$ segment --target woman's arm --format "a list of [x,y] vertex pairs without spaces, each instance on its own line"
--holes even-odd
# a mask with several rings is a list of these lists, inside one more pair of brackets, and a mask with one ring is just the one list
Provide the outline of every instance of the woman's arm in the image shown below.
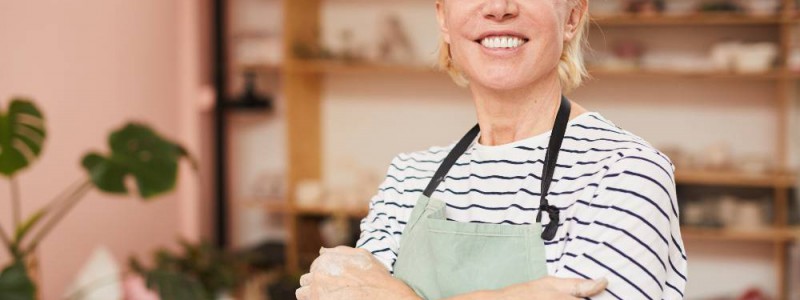
[[651,149],[634,149],[620,154],[616,162],[611,164],[600,183],[592,199],[580,200],[571,208],[576,210],[566,240],[565,253],[561,256],[555,277],[594,278],[607,277],[609,282],[607,292],[595,299],[681,299],[686,282],[686,258],[680,233],[673,167],[667,158]]
[[[297,290],[296,295],[299,300],[317,300],[321,299],[338,300],[364,300],[368,299],[397,300],[422,300],[419,296],[401,280],[394,278],[374,256],[365,250],[346,247],[338,247],[331,249],[321,249],[321,254],[314,262],[311,267],[311,272],[302,276],[300,280],[301,288]],[[572,300],[594,295],[604,290],[607,282],[603,280],[597,281],[546,277],[541,279],[511,286],[495,291],[478,291],[450,298],[446,300],[482,300],[491,299],[514,300],[547,299],[567,299]]]
[[603,291],[606,287],[608,282],[604,279],[596,280],[561,278],[548,276],[540,279],[524,283],[513,285],[499,290],[491,291],[478,291],[445,299],[448,300],[481,300],[490,299],[513,300],[548,299],[563,299],[570,300],[593,296]]
[[401,207],[399,191],[403,190],[401,183],[394,178],[402,178],[398,169],[393,167],[397,165],[399,158],[395,157],[393,160],[385,178],[379,187],[377,192],[370,201],[368,214],[360,223],[361,234],[359,239],[356,244],[356,248],[364,249],[371,253],[391,272],[399,251],[399,241],[402,234],[402,228],[398,218],[399,211]]

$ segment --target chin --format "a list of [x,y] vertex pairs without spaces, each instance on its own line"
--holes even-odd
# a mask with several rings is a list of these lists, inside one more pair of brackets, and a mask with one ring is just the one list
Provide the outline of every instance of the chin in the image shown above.
[[504,90],[517,90],[533,83],[528,80],[520,80],[525,77],[512,71],[499,71],[496,70],[488,72],[483,72],[480,76],[470,77],[470,84],[473,84],[493,90],[503,91]]

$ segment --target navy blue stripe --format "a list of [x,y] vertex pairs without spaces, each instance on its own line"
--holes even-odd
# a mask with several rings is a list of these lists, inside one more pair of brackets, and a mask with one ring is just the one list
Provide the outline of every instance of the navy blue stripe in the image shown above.
[[[499,224],[518,225],[522,226],[535,224],[535,222],[524,222],[518,223],[510,220],[506,220],[490,222],[478,220],[462,221],[457,220],[450,218],[446,218],[447,221],[457,222],[464,223],[487,224]],[[566,224],[571,221],[575,221],[581,225],[590,225],[590,222],[583,222],[574,217],[568,217],[562,222],[557,225],[557,227],[562,227]]]
[[585,237],[580,236],[576,236],[576,239],[582,240],[595,244],[599,244],[599,242]]
[[672,285],[668,282],[665,282],[666,285],[675,291],[682,296],[680,297],[683,298],[685,297],[683,293],[676,287]]
[[604,141],[616,143],[630,143],[638,145],[645,147],[649,147],[651,146],[632,139],[630,140],[621,140],[605,138],[590,139],[588,138],[578,138],[570,136],[565,136],[565,139],[569,139],[577,141],[595,142],[600,141]]
[[[490,160],[482,161],[472,160],[465,162],[455,163],[454,166],[467,166],[473,164],[481,165],[488,164],[506,164],[517,165],[532,164],[530,165],[539,164],[544,164],[544,160],[539,159],[539,160],[516,161],[508,160]],[[405,171],[409,169],[415,170],[421,172],[435,172],[435,168],[428,170],[420,169],[410,165],[404,168],[396,165],[393,163],[389,166],[400,171]],[[556,168],[563,168],[570,169],[574,166],[565,164],[556,164]],[[431,166],[434,167],[439,167],[437,166]]]
[[407,158],[403,158],[399,156],[398,155],[398,160],[403,162],[412,161],[419,163],[433,163],[440,164],[445,159],[437,160],[433,160],[417,159],[412,156],[408,156]]
[[[456,195],[466,195],[473,192],[485,195],[516,195],[520,192],[522,192],[532,196],[540,196],[540,193],[531,191],[525,188],[521,188],[517,191],[485,191],[478,189],[471,189],[464,191],[456,191],[450,188],[440,189],[442,188],[436,190],[436,192],[443,193],[448,193]],[[598,187],[599,185],[595,183],[591,183],[574,190],[557,192],[550,192],[549,194],[553,196],[566,195],[574,194],[583,190],[588,187]],[[384,192],[389,190],[393,190],[402,195],[408,193],[421,193],[422,189],[405,189],[401,191],[394,187],[391,186],[380,188],[379,191]]]
[[671,207],[674,215],[677,219],[678,218],[678,214],[676,209],[674,205],[674,201],[671,194],[669,192],[661,183],[651,177],[650,177],[646,175],[626,170],[623,173],[639,177],[650,181],[657,185],[667,196],[670,202]]
[[371,237],[367,239],[363,242],[356,246],[356,248],[361,248],[368,243],[373,240],[381,241],[382,240],[386,238],[386,236],[381,236],[380,238],[372,237]]
[[[602,149],[593,147],[588,149],[584,150],[564,149],[563,147],[560,151],[565,153],[584,154],[591,152],[612,152],[622,150],[631,149],[631,147],[621,147],[610,149]],[[534,148],[523,146],[516,146],[515,149],[530,151],[537,151],[546,150],[546,148],[541,146]]]
[[402,233],[403,232],[399,231],[390,232],[384,229],[377,228],[373,229],[368,229],[362,232],[369,233],[373,233],[380,232],[385,233],[391,235],[402,235]]
[[580,124],[574,124],[573,126],[585,129],[591,130],[595,130],[609,132],[615,133],[621,135],[627,135],[619,131],[608,129],[590,126],[588,126]]
[[602,244],[613,250],[630,261],[631,262],[638,266],[639,268],[650,276],[660,288],[663,293],[663,286],[659,280],[658,280],[654,274],[653,274],[642,265],[631,257],[626,254],[607,242],[603,242]]
[[397,256],[397,254],[389,248],[385,248],[383,249],[375,250],[370,252],[374,255],[381,252],[390,252],[396,256]]
[[680,254],[684,260],[687,260],[687,258],[684,251],[683,250],[681,246],[674,237],[675,236],[671,236],[672,240],[674,244],[678,249]]
[[[472,178],[485,179],[483,180],[490,179],[515,180],[527,179],[529,176],[538,180],[542,180],[542,177],[534,173],[529,173],[525,175],[513,176],[489,175],[483,176],[476,174],[470,174],[466,176],[457,177],[455,176],[446,176],[445,180],[461,181]],[[584,173],[575,177],[568,177],[554,178],[552,182],[567,181],[573,181],[585,177],[590,177],[598,174],[600,170],[594,172]],[[389,174],[385,177],[390,178],[399,183],[409,180],[430,180],[433,176],[409,176],[401,179]],[[595,163],[594,161],[589,163]]]
[[611,127],[616,128],[621,130],[623,129],[610,122],[606,120],[600,118],[592,114],[588,115],[595,119]]
[[589,222],[585,222],[580,220],[576,217],[571,217],[573,218],[567,218],[567,221],[571,219],[575,221],[577,223],[583,225],[588,225],[592,224]]
[[[380,212],[375,215],[375,217],[369,222],[371,223],[375,223],[376,219],[377,221],[379,217],[384,217],[388,219],[389,220],[394,220],[398,222],[399,224],[404,225],[406,224],[406,222],[401,220],[398,220],[397,217],[393,216],[389,216],[388,214],[381,212]],[[362,224],[366,222],[368,216],[364,218],[361,222]]]
[[584,200],[579,200],[581,199],[577,200],[576,199],[576,203],[582,204],[588,206],[598,208],[608,208],[611,206],[606,206],[598,204],[592,203],[590,203]]
[[687,281],[687,277],[678,271],[677,269],[672,262],[671,257],[668,257],[668,259],[670,266],[675,273],[685,281]]
[[665,271],[667,270],[666,264],[665,264],[660,256],[648,245],[632,234],[625,230],[612,225],[608,224],[598,221],[594,221],[594,223],[612,229],[619,231],[638,242],[642,246],[644,247],[654,255],[659,263],[660,263]]
[[543,243],[546,245],[551,245],[556,244],[567,241],[571,241],[572,240],[570,237],[569,233],[568,234],[567,232],[565,236],[558,239],[559,240],[544,241]]
[[604,161],[609,159],[613,157],[615,155],[609,155],[611,156],[606,156],[606,157],[597,161],[578,161],[573,164],[582,165],[596,164]]
[[434,176],[419,176],[421,177],[415,176],[409,176],[405,177],[402,179],[400,179],[390,174],[387,174],[386,178],[390,178],[399,183],[406,182],[404,181],[411,180],[429,180]]
[[508,210],[512,208],[516,208],[523,211],[537,211],[539,207],[534,207],[528,208],[517,204],[513,204],[509,206],[499,207],[489,207],[477,204],[471,204],[467,206],[457,206],[446,202],[447,207],[460,210],[466,210],[477,207],[486,210],[495,211],[499,211]]
[[664,210],[655,202],[647,197],[636,192],[624,189],[616,188],[612,187],[608,187],[607,190],[610,191],[618,192],[627,194],[635,196],[644,200],[650,203],[656,208],[657,208],[659,212],[660,212],[669,222],[670,218]]
[[625,156],[625,159],[635,159],[644,161],[650,163],[654,165],[663,171],[666,176],[671,180],[672,184],[674,184],[673,172],[669,171],[665,169],[659,164],[647,158],[642,157],[638,156]]
[[[497,211],[509,209],[513,207],[519,209],[523,211],[538,211],[538,205],[535,207],[529,207],[531,208],[521,206],[517,204],[511,204],[510,206],[496,207],[490,207],[484,206],[477,204],[471,204],[467,206],[457,206],[453,204],[447,203],[446,204],[448,207],[461,210],[466,210],[470,208],[475,207],[481,208],[487,210]],[[577,201],[572,203],[564,207],[556,207],[560,210],[563,211],[568,209],[576,203],[579,203],[589,205],[588,203],[582,200]]]
[[584,252],[583,256],[591,260],[609,271],[613,273],[625,281],[640,292],[643,295],[648,299],[652,300],[652,298],[638,286],[631,281],[627,278],[612,268],[609,267],[591,256],[585,253]]
[[637,218],[643,222],[651,228],[663,241],[667,246],[668,248],[669,244],[669,243],[665,237],[658,230],[655,226],[644,218],[633,212],[629,210],[625,209],[615,206],[611,206],[611,208],[618,211],[623,212]]
[[435,172],[435,170],[424,170],[416,168],[412,166],[407,166],[406,168],[402,168],[392,163],[390,166],[391,167],[396,169],[400,171],[405,171],[409,169],[410,169],[422,172]]
[[[372,205],[385,204],[383,205],[395,206],[401,208],[413,208],[415,205],[400,204],[395,202],[383,200],[379,200],[379,201],[372,202]],[[395,189],[393,188],[387,188],[387,190],[390,189]]]

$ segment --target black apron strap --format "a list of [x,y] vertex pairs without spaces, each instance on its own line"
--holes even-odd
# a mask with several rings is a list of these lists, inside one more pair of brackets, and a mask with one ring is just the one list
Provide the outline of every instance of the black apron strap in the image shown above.
[[[569,101],[566,97],[562,96],[561,101],[554,125],[551,134],[548,147],[546,152],[543,170],[539,211],[536,220],[537,223],[541,222],[541,217],[542,211],[547,211],[550,221],[545,227],[542,233],[542,239],[551,241],[554,237],[558,227],[559,217],[559,209],[555,206],[549,205],[548,201],[546,197],[548,193],[557,162],[557,159],[568,123],[571,110],[571,105]],[[463,155],[475,139],[480,131],[479,125],[476,124],[454,147],[446,157],[429,182],[423,193],[426,197],[430,197],[439,185],[445,178],[449,171],[461,155]]]
[[438,186],[445,178],[451,167],[455,164],[457,160],[467,149],[472,143],[480,131],[479,125],[476,124],[454,147],[447,156],[439,167],[430,181],[423,194],[427,197],[431,197],[431,196]]
[[547,212],[550,220],[542,232],[542,239],[547,240],[552,240],[556,234],[560,217],[560,211],[557,206],[550,205],[546,197],[548,195],[549,189],[557,163],[558,154],[559,154],[571,111],[571,104],[563,95],[560,108],[559,108],[549,142],[548,148],[546,152],[540,191],[540,205],[536,220],[537,223],[541,222],[541,216],[543,210]]

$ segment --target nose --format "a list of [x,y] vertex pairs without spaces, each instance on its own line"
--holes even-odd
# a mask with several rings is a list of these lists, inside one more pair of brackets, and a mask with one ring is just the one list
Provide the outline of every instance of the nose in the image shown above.
[[485,18],[495,21],[500,22],[515,18],[519,13],[519,9],[517,4],[515,0],[487,0],[484,5],[482,9],[482,13]]

